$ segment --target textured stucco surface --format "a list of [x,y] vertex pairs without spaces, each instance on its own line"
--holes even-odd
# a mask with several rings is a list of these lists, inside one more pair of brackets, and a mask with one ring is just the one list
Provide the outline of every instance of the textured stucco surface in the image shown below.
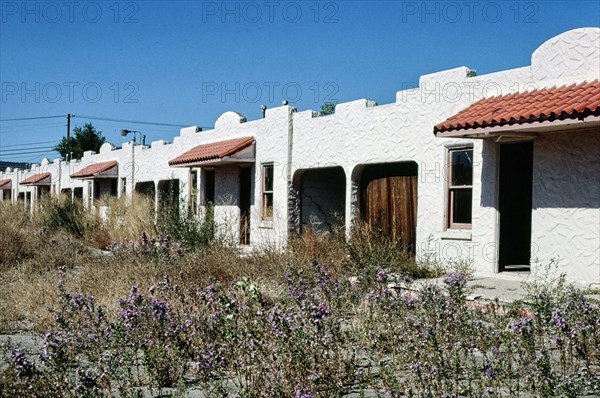
[[[318,117],[311,110],[294,114],[294,133],[293,162],[294,170],[340,165],[347,175],[346,224],[349,228],[357,211],[357,188],[360,177],[360,166],[366,164],[405,161],[416,161],[419,167],[417,217],[417,246],[420,257],[432,257],[446,262],[459,261],[472,262],[478,274],[489,275],[497,272],[498,229],[497,194],[497,168],[499,145],[491,141],[435,138],[432,133],[432,125],[456,113],[481,98],[546,87],[576,83],[599,78],[600,29],[591,28],[570,31],[547,41],[533,54],[531,66],[481,76],[467,77],[468,68],[464,67],[420,77],[419,88],[397,92],[396,103],[373,107],[364,99],[338,105],[334,115]],[[577,210],[554,210],[556,215],[547,220],[534,205],[532,247],[535,253],[560,251],[580,265],[565,266],[564,270],[573,281],[598,280],[598,206],[591,203],[588,208]],[[472,228],[468,231],[446,230],[446,154],[448,148],[472,144],[474,151]],[[550,148],[543,144],[536,144],[534,163],[534,196],[543,197],[550,194],[539,190],[541,175],[552,170],[540,170],[537,163]],[[572,249],[566,249],[570,244],[558,244],[549,232],[553,227],[550,220],[563,213],[570,216],[563,223],[563,242],[576,242]],[[581,150],[586,152],[585,159],[593,158],[600,151],[590,142],[582,142]],[[531,265],[534,272],[555,256],[545,255]],[[598,163],[591,162],[586,172],[600,174]],[[578,218],[575,213],[588,220],[582,230]],[[593,197],[596,193],[588,189],[578,191]],[[569,186],[560,186],[558,190],[570,190]],[[583,214],[593,214],[588,218]]]
[[[226,112],[216,121],[214,131],[197,132],[194,126],[182,130],[172,143],[157,141],[146,147],[124,143],[119,150],[107,144],[96,154],[89,152],[78,162],[43,161],[29,170],[6,170],[0,174],[0,179],[12,178],[13,201],[22,192],[29,192],[35,202],[35,188],[20,186],[18,182],[36,173],[51,172],[53,192],[73,188],[83,188],[85,200],[88,194],[87,181],[70,179],[70,174],[92,163],[116,159],[119,163],[119,185],[125,177],[127,196],[132,192],[132,176],[136,183],[178,179],[183,202],[201,199],[202,188],[196,198],[189,198],[189,169],[169,167],[168,161],[197,145],[238,137],[251,136],[256,138],[251,203],[251,244],[256,247],[285,244],[289,229],[296,230],[311,212],[310,205],[300,199],[304,212],[299,211],[296,178],[291,186],[292,177],[303,171],[340,166],[345,173],[344,208],[347,231],[357,215],[361,171],[364,165],[410,161],[418,164],[417,253],[420,258],[431,257],[447,262],[470,261],[479,275],[490,275],[497,272],[498,233],[497,172],[499,144],[491,140],[435,138],[432,127],[481,98],[600,79],[600,28],[583,28],[566,32],[545,42],[532,54],[531,65],[475,77],[470,68],[463,67],[421,76],[416,89],[397,91],[395,103],[377,106],[365,99],[339,104],[334,115],[320,117],[312,110],[297,112],[290,106],[268,109],[264,119],[250,121],[236,112]],[[600,133],[597,129],[585,132],[543,133],[534,143],[532,233],[532,270],[536,271],[552,259],[559,259],[559,264],[572,280],[600,283],[599,236],[600,222],[598,180],[600,165],[598,161]],[[446,159],[448,148],[472,144],[474,160],[473,178],[472,229],[459,231],[446,229]],[[217,166],[216,171],[216,219],[234,240],[239,237],[239,172],[236,166]],[[272,220],[261,220],[262,183],[261,172],[263,164],[274,164],[274,212]],[[316,181],[308,187],[311,195],[321,195],[326,202],[328,195]]]
[[572,132],[552,134],[536,141],[534,147],[532,235],[532,259],[544,265],[555,259],[562,272],[573,274],[572,270],[577,270],[577,279],[581,282],[600,282],[600,131],[589,131],[576,133]]

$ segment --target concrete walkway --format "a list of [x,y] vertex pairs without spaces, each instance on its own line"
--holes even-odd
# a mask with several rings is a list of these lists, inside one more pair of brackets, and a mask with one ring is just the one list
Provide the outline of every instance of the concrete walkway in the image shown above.
[[[511,303],[518,300],[525,301],[527,293],[523,285],[524,282],[530,282],[534,279],[527,273],[513,272],[515,273],[506,274],[492,277],[476,276],[471,278],[467,284],[468,292],[467,299],[479,301],[493,301],[497,298],[502,303]],[[418,280],[414,282],[415,287],[421,284],[432,283],[438,285],[444,285],[444,277],[437,278]],[[582,286],[576,286],[583,290],[587,298],[600,304],[600,294],[587,294],[586,288]]]

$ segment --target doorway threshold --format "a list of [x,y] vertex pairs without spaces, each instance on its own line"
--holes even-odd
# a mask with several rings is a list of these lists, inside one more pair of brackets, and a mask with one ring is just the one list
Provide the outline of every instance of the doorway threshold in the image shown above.
[[531,269],[531,265],[519,265],[516,264],[512,265],[505,265],[502,272],[518,273],[529,274]]

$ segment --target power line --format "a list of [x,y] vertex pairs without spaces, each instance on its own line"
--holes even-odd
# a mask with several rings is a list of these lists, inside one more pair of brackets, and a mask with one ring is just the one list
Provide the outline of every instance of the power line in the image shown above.
[[64,127],[64,123],[60,125],[47,125],[31,127],[24,128],[12,127],[8,128],[0,127],[0,134],[9,134],[17,132],[25,131],[44,130],[52,129],[56,129],[60,127]]
[[53,149],[53,147],[43,146],[38,146],[36,147],[24,147],[15,149],[11,149],[5,150],[0,147],[0,154],[6,153],[9,152],[19,152],[25,150],[44,149]]
[[102,117],[83,115],[72,115],[72,117],[84,118],[96,120],[112,121],[117,122],[130,123],[150,125],[164,126],[175,127],[187,127],[190,125],[178,124],[174,124],[154,122],[142,121],[127,120],[123,119],[118,119]]
[[63,118],[66,116],[64,115],[61,115],[57,116],[42,116],[36,117],[20,118],[4,119],[0,119],[0,122],[15,121],[33,120],[46,119],[59,118]]
[[0,145],[0,148],[13,147],[21,146],[36,145],[41,144],[58,143],[59,141],[60,140],[56,140],[52,141],[46,141],[34,142],[18,144],[4,145]]
[[[79,118],[105,121],[109,121],[125,123],[131,123],[138,124],[159,126],[174,127],[188,127],[192,124],[176,124],[156,122],[146,121],[140,121],[123,119],[111,118],[89,115],[79,115],[71,114],[72,118],[78,117]],[[35,120],[48,119],[68,117],[68,115],[59,115],[55,116],[44,116],[34,117],[20,118],[0,119],[0,122],[22,121],[31,120]],[[200,126],[204,129],[209,129],[212,127]],[[13,127],[19,127],[18,125]]]
[[[12,156],[17,154],[26,153],[32,153],[49,152],[53,152],[54,150],[55,149],[51,148],[46,147],[46,148],[37,149],[33,148],[30,148],[33,150],[29,150],[28,147],[21,151],[16,151],[9,153],[5,154],[8,156]],[[2,151],[1,153],[0,151],[0,155],[5,155],[4,151]]]
[[47,124],[50,123],[50,125],[60,125],[64,126],[66,124],[54,121],[52,122],[41,121],[42,124],[37,123],[33,124],[9,124],[2,127],[0,128],[12,128],[33,127],[37,127],[49,125]]
[[32,157],[28,159],[27,159],[26,163],[35,163],[35,161],[39,161],[39,157],[41,156],[37,155]]
[[[16,131],[8,131],[4,132],[0,130],[0,136],[6,136],[14,134],[18,134],[24,132],[33,132],[37,131],[41,133],[41,134],[48,135],[48,133],[52,133],[52,135],[56,134],[60,134],[55,131],[58,128],[48,128],[41,130],[37,129],[33,129]],[[46,131],[49,130],[51,131]]]
[[0,158],[12,157],[16,157],[28,154],[42,154],[54,152],[53,150],[40,150],[36,151],[29,151],[18,153],[12,153],[5,155],[1,153],[0,154]]

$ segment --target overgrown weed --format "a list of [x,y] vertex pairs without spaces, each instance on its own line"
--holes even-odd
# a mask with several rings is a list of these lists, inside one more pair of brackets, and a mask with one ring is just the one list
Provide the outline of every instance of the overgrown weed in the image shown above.
[[[466,299],[469,264],[455,264],[442,285],[427,284],[409,289],[393,282],[402,277],[438,276],[440,268],[415,261],[400,242],[391,242],[375,230],[359,224],[349,242],[342,230],[325,235],[308,232],[291,240],[286,251],[273,246],[241,255],[240,251],[207,232],[210,226],[186,243],[160,229],[163,224],[148,217],[148,207],[115,208],[104,215],[81,212],[83,235],[57,202],[58,209],[47,203],[37,215],[0,205],[0,219],[6,235],[20,240],[26,248],[0,247],[3,262],[0,277],[1,326],[5,329],[25,329],[27,324],[46,337],[42,354],[38,358],[14,349],[6,353],[9,366],[0,372],[0,396],[23,396],[92,397],[119,393],[121,397],[136,396],[144,385],[158,394],[168,389],[182,393],[190,384],[201,385],[206,396],[330,397],[370,389],[389,396],[575,396],[600,392],[600,309],[557,273],[527,285],[527,308],[504,309],[497,303],[479,307],[469,306]],[[112,239],[100,252],[89,248],[92,243],[107,239]],[[43,224],[49,219],[59,220],[50,227]]]

